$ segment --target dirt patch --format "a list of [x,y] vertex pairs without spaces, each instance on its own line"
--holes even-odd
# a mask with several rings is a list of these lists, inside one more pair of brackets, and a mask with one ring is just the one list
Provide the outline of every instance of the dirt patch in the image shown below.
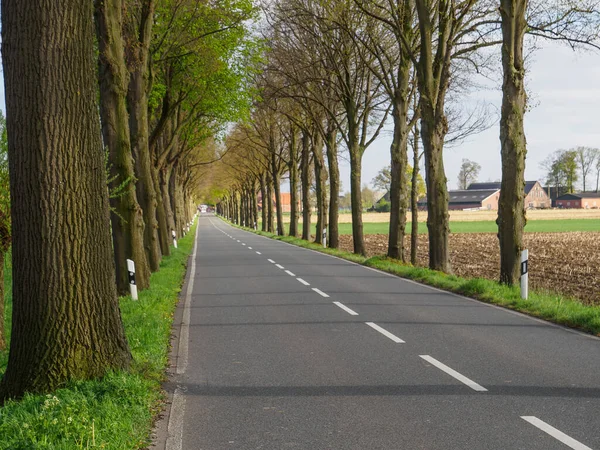
[[[533,289],[543,289],[562,293],[581,299],[587,303],[600,305],[600,233],[590,232],[571,232],[567,233],[526,233],[525,244],[529,251],[529,276],[530,284]],[[449,239],[452,269],[456,275],[467,277],[480,277],[492,279],[499,279],[499,244],[495,234],[485,233],[477,234],[451,234]],[[368,257],[387,253],[388,235],[366,235],[365,241]],[[418,254],[418,265],[428,266],[428,235],[419,235]],[[340,236],[340,248],[352,252],[352,236]],[[410,239],[405,242],[407,255],[410,256]]]

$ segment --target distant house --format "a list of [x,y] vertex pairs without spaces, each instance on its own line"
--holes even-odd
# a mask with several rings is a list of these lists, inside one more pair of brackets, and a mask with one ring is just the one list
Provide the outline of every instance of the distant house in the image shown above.
[[556,206],[560,208],[583,209],[596,209],[600,207],[600,192],[583,192],[581,193],[571,193],[562,195],[556,199]]
[[[289,193],[281,193],[280,196],[281,200],[282,212],[288,213],[291,212],[291,194]],[[261,209],[262,211],[262,196],[260,192],[259,191],[257,198],[257,203],[260,211]],[[273,194],[273,208],[275,208],[275,197]],[[300,210],[300,208],[297,209]]]
[[[525,208],[548,208],[552,206],[550,198],[539,181],[525,181]],[[474,190],[501,189],[501,182],[490,182],[488,183],[473,183],[469,185],[468,190]]]
[[[498,209],[499,189],[469,189],[467,190],[461,190],[449,191],[449,199],[448,210],[464,210],[473,209],[496,210]],[[425,198],[418,203],[420,209],[425,209],[427,206],[427,199]]]

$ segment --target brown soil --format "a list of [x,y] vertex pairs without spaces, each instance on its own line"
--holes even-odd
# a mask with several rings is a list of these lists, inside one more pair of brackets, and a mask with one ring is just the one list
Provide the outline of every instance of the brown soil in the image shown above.
[[[581,299],[587,303],[600,304],[600,233],[592,232],[571,232],[567,233],[526,233],[525,244],[529,251],[529,279],[531,288],[558,292]],[[482,277],[496,280],[499,276],[499,244],[495,234],[476,233],[471,234],[450,234],[450,248],[452,269],[456,275],[467,277]],[[386,254],[388,235],[366,235],[365,240],[368,256]],[[418,265],[427,266],[428,235],[419,235],[418,254]],[[340,239],[340,248],[352,252],[352,236],[342,235]],[[410,258],[410,240],[406,239],[406,254]]]

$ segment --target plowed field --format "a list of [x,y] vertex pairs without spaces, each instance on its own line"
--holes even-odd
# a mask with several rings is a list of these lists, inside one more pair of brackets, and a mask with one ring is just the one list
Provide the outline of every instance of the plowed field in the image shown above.
[[[529,279],[531,288],[560,292],[580,299],[587,303],[600,304],[600,233],[590,232],[570,233],[525,233],[525,244],[529,251]],[[480,233],[476,234],[450,234],[451,263],[454,273],[458,276],[497,279],[499,275],[499,244],[495,234]],[[386,254],[388,235],[367,235],[365,238],[368,256]],[[428,240],[427,235],[419,235],[418,264],[424,266],[428,265],[427,246]],[[340,236],[341,249],[352,251],[352,236]],[[406,239],[406,254],[410,256],[410,240]]]

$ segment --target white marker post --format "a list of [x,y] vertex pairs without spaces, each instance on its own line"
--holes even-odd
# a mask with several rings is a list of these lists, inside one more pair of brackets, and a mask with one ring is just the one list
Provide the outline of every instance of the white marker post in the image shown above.
[[520,281],[521,291],[521,298],[526,299],[528,298],[528,250],[526,249],[521,251],[521,277]]
[[174,230],[172,230],[173,244],[175,248],[178,248],[177,244],[176,233]]
[[133,300],[138,300],[138,296],[136,283],[135,278],[135,264],[133,260],[129,259],[127,259],[127,264],[129,279],[129,283],[131,296]]
[[323,247],[326,248],[327,246],[327,228],[324,228],[323,231],[322,235]]
[[254,228],[255,232],[257,229],[257,224],[258,223],[254,222]]

